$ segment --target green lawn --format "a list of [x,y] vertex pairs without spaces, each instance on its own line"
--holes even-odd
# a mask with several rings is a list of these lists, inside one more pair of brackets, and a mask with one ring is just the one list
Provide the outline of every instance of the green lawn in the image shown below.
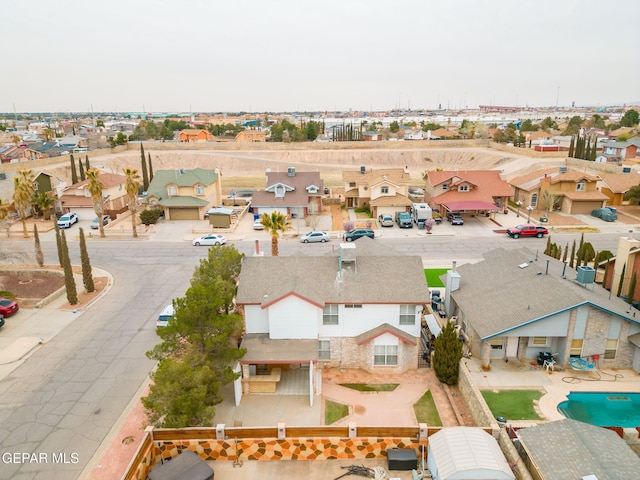
[[433,268],[429,269],[424,270],[427,283],[428,287],[445,287],[444,283],[441,281],[439,277],[447,273],[451,269],[445,268]]
[[347,405],[331,401],[332,400],[325,400],[325,425],[330,425],[342,418],[348,415],[348,407]]
[[496,392],[488,390],[482,390],[482,394],[494,417],[503,417],[508,420],[537,420],[541,419],[534,409],[534,400],[538,400],[542,397],[542,392],[535,390],[504,390]]
[[428,391],[413,405],[417,420],[420,423],[426,423],[429,427],[434,426],[443,426],[433,399],[431,392]]
[[360,384],[342,383],[341,386],[362,392],[386,392],[393,391],[397,388],[399,384]]

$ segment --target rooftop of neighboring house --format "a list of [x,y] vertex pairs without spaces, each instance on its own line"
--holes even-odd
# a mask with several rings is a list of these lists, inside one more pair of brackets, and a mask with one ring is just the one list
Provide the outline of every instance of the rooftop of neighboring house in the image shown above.
[[189,170],[184,169],[166,170],[159,170],[155,171],[151,182],[148,189],[148,196],[154,196],[161,198],[167,196],[166,186],[172,184],[182,187],[194,186],[200,184],[207,186],[217,181],[218,177],[218,173],[214,170],[197,168]]
[[465,201],[482,201],[491,202],[493,197],[510,197],[513,193],[511,188],[507,182],[502,179],[501,172],[497,170],[444,170],[442,171],[427,171],[425,175],[425,179],[427,183],[433,186],[444,185],[444,184],[454,186],[467,183],[475,187],[467,191],[460,191],[453,189],[442,190],[442,192],[436,196],[438,203]]
[[348,182],[354,182],[358,185],[374,185],[384,181],[388,181],[397,185],[408,185],[411,181],[411,177],[409,172],[407,169],[397,168],[390,168],[386,169],[365,169],[364,173],[360,170],[343,171],[342,174],[343,181]]
[[593,283],[585,285],[576,282],[577,272],[562,262],[521,247],[516,250],[497,249],[485,254],[483,260],[474,264],[465,264],[457,268],[460,278],[460,288],[450,294],[463,312],[472,312],[472,326],[483,339],[504,334],[511,330],[584,304],[588,304],[622,318],[640,324],[640,317],[634,318],[630,312],[628,304],[600,286]]
[[614,193],[625,193],[634,186],[640,185],[640,175],[636,173],[609,173],[601,172],[599,175],[606,186]]
[[600,178],[597,176],[588,174],[582,171],[566,168],[566,171],[563,171],[565,167],[561,168],[552,168],[544,169],[532,172],[513,178],[509,183],[513,186],[521,190],[531,191],[538,188],[542,179],[547,178],[551,178],[550,183],[555,184],[563,182],[572,182],[576,183],[580,181],[595,182]]
[[425,280],[421,257],[404,255],[385,247],[375,240],[364,237],[354,242],[342,245],[336,252],[323,256],[309,256],[245,257],[239,280],[237,303],[260,305],[264,308],[277,301],[291,295],[299,297],[321,308],[326,304],[362,303],[375,304],[422,304],[429,301],[429,293]]
[[[103,188],[109,188],[124,184],[126,181],[126,176],[118,174],[106,173],[101,173],[97,176],[99,181],[103,186]],[[67,189],[77,189],[84,188],[89,182],[88,178],[84,180],[69,186]]]
[[[275,202],[279,203],[282,202],[289,206],[304,206],[308,205],[309,197],[323,195],[323,180],[321,180],[319,172],[298,172],[293,169],[293,176],[287,172],[271,172],[267,173],[267,186],[265,190],[254,191],[252,200],[253,206],[273,206]],[[289,187],[282,198],[276,198],[273,189],[278,183]],[[310,192],[307,187],[318,187],[314,192]]]

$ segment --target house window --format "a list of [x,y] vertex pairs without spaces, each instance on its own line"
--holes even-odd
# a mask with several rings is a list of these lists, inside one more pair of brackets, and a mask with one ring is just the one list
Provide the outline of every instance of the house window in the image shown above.
[[498,338],[490,339],[489,341],[491,348],[491,350],[496,351],[502,351],[503,349],[503,341],[502,337],[496,337]]
[[204,195],[204,187],[201,185],[197,185],[195,189],[195,193],[200,196]]
[[576,184],[576,190],[579,191],[584,191],[585,189],[585,182],[583,181],[581,181]]
[[356,187],[356,183],[354,182],[349,182],[349,186],[350,188],[354,188]]
[[381,194],[388,194],[389,192],[389,188],[386,186],[382,187],[381,188]]
[[379,366],[393,366],[397,365],[398,353],[398,345],[374,345],[374,365]]
[[362,308],[362,304],[345,304],[345,308],[349,309],[358,308]]
[[400,305],[400,309],[399,322],[400,325],[415,325],[415,305]]
[[167,190],[168,190],[168,195],[171,196],[176,196],[177,194],[177,187],[173,186],[169,186]]
[[469,191],[468,185],[461,185],[458,187],[458,191],[462,192],[466,192]]
[[534,347],[544,347],[548,346],[548,337],[530,337],[529,342],[529,346]]
[[537,207],[538,198],[538,194],[534,193],[533,195],[532,193],[530,205],[535,208],[536,207]]
[[582,353],[583,341],[583,339],[575,339],[571,341],[570,356],[573,357],[581,357]]
[[321,360],[329,360],[330,358],[330,340],[319,340],[318,345],[318,359]]
[[448,190],[448,186],[447,184],[443,184],[442,186],[442,190]]
[[615,339],[609,339],[606,341],[604,357],[606,359],[615,359],[616,357],[617,350],[618,346],[618,340],[617,338]]
[[285,194],[285,189],[283,185],[279,185],[275,187],[275,197],[278,198],[284,198]]
[[339,315],[338,304],[329,304],[324,307],[323,312],[323,325],[338,325]]

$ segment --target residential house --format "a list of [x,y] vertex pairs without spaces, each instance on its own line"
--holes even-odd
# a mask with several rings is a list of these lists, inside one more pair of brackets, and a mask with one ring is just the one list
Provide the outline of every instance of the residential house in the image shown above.
[[190,170],[181,169],[171,170],[156,170],[147,192],[147,202],[151,205],[163,208],[166,220],[201,220],[209,206],[218,206],[222,205],[221,175],[219,171],[197,168]]
[[347,208],[369,208],[375,218],[382,213],[393,214],[397,211],[408,211],[413,201],[408,197],[411,180],[408,168],[395,168],[371,170],[367,171],[366,167],[362,166],[359,171],[343,171],[342,175],[345,191],[345,203]]
[[240,143],[251,142],[249,143],[258,142],[266,142],[266,132],[261,130],[252,129],[248,129],[240,132],[236,135],[235,140]]
[[640,143],[640,139],[631,139],[634,141],[608,141],[602,143],[603,150],[601,155],[605,158],[606,162],[614,162],[621,163],[628,159],[636,159],[640,162],[640,154],[639,149]]
[[523,248],[515,250],[496,249],[484,255],[484,259],[478,263],[463,265],[448,272],[446,276],[445,312],[457,322],[466,340],[466,350],[480,359],[484,367],[489,367],[491,360],[515,359],[527,363],[536,358],[540,351],[557,353],[556,361],[564,368],[570,368],[570,358],[582,358],[604,369],[633,369],[640,374],[640,317],[628,303],[595,284],[595,269],[581,266],[575,271],[562,262]]
[[609,132],[608,137],[609,138],[613,140],[617,140],[619,136],[623,136],[621,135],[628,136],[633,135],[637,133],[637,128],[631,127],[620,127],[619,129],[613,130]]
[[186,129],[179,132],[178,137],[178,142],[206,142],[214,139],[214,137],[208,130],[198,129]]
[[[533,478],[541,480],[611,480],[636,478],[640,469],[640,459],[626,443],[613,431],[571,419],[564,419],[557,421],[545,423],[518,430],[517,437],[522,448],[524,461]],[[562,461],[558,460],[558,453],[562,451]]]
[[620,289],[621,295],[624,299],[628,298],[633,276],[636,277],[635,287],[633,292],[631,292],[632,304],[637,305],[640,298],[640,282],[637,280],[640,275],[640,241],[634,239],[631,230],[628,235],[619,238],[616,256],[608,260],[602,284],[604,288],[615,293]]
[[428,135],[428,138],[433,139],[449,138],[450,139],[455,138],[459,138],[460,135],[457,128],[451,127],[445,128],[439,128],[435,130],[431,131],[431,135]]
[[432,209],[445,217],[448,212],[467,213],[475,214],[501,211],[506,212],[508,199],[512,196],[512,191],[507,182],[502,179],[500,170],[451,170],[449,171],[427,171],[424,177],[425,183],[425,202],[429,203]]
[[556,135],[551,138],[553,144],[558,146],[560,151],[569,151],[573,136],[569,135]]
[[379,141],[383,140],[383,137],[381,132],[373,130],[369,130],[371,131],[366,131],[362,133],[362,137],[364,141]]
[[24,145],[8,145],[6,146],[0,146],[0,163],[14,163],[28,161],[45,157],[41,153]]
[[509,182],[514,191],[513,198],[515,202],[520,202],[525,208],[530,206],[536,209],[546,208],[548,211],[555,210],[570,214],[589,214],[595,209],[604,207],[609,197],[597,189],[599,177],[565,167],[542,170],[516,177]]
[[329,367],[360,368],[371,372],[400,373],[417,368],[421,327],[421,315],[429,298],[421,257],[404,255],[381,245],[376,241],[365,237],[349,244],[341,244],[337,251],[324,256],[245,257],[239,278],[236,302],[244,314],[246,333],[241,343],[248,351],[241,361],[245,392],[251,392],[251,376],[278,367],[283,376],[303,368],[306,373],[303,377],[307,388],[314,389],[309,383],[316,381],[313,371],[318,365]]
[[[88,186],[89,180],[85,180],[74,184],[67,187],[58,199],[60,207],[60,211],[64,213],[72,211],[76,213],[81,220],[91,220],[96,217],[93,205],[93,201]],[[102,196],[104,213],[115,218],[117,214],[124,212],[127,208],[127,195],[125,186],[126,178],[124,175],[108,173],[100,173],[97,178],[103,186]]]
[[605,194],[608,198],[607,204],[611,206],[618,206],[623,204],[624,200],[624,195],[633,187],[640,185],[640,175],[637,173],[609,173],[601,172],[599,175],[602,181],[601,182],[600,191]]
[[265,190],[256,191],[253,193],[252,204],[254,214],[268,214],[277,211],[289,218],[305,218],[309,215],[318,214],[322,211],[323,182],[318,172],[296,172],[295,167],[289,167],[286,172],[268,172],[266,176],[267,185]]

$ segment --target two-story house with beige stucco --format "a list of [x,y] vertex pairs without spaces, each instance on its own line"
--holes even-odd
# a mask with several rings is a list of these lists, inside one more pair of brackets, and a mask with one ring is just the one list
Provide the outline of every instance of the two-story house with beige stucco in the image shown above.
[[342,175],[345,192],[345,203],[347,208],[369,208],[375,218],[381,214],[393,214],[398,211],[408,211],[413,202],[408,197],[411,178],[408,169],[397,168],[370,170],[363,166],[357,171],[344,171]]

